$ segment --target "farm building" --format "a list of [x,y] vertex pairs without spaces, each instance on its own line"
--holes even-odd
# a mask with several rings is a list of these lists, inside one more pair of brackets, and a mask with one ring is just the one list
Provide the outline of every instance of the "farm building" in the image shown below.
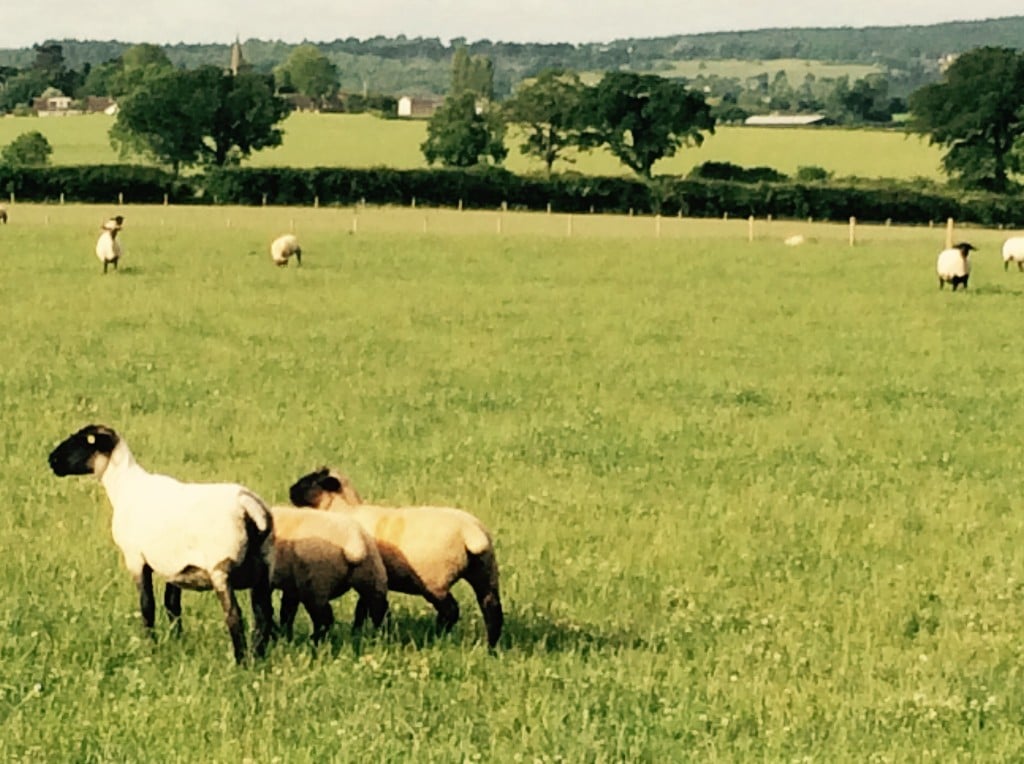
[[795,127],[830,124],[830,120],[824,114],[809,114],[791,115],[771,114],[769,115],[758,115],[750,116],[744,121],[744,125],[751,126],[780,127]]
[[33,99],[32,106],[38,116],[62,116],[82,113],[80,109],[72,109],[72,98],[63,94],[60,90],[51,87],[46,89],[41,96]]
[[401,96],[398,101],[397,113],[399,117],[414,118],[428,118],[432,116],[443,102],[443,98],[429,98],[405,96]]

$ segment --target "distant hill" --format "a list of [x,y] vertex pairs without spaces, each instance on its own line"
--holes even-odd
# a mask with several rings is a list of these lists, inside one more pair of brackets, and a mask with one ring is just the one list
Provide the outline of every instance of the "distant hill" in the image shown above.
[[[339,66],[343,89],[396,93],[442,93],[448,88],[450,56],[455,45],[466,44],[472,53],[490,57],[495,65],[495,85],[498,96],[510,93],[515,84],[549,66],[563,67],[581,71],[601,71],[619,68],[659,72],[672,71],[674,62],[723,59],[761,61],[770,72],[772,60],[789,59],[868,65],[899,74],[915,73],[915,80],[938,76],[938,61],[944,56],[987,45],[1024,48],[1024,15],[1007,18],[917,26],[762,29],[751,31],[708,33],[582,44],[512,43],[455,39],[448,46],[436,38],[377,37],[365,40],[353,38],[316,43]],[[68,66],[80,70],[85,64],[95,65],[120,55],[131,42],[59,40]],[[230,39],[219,45],[181,43],[163,47],[174,64],[190,67],[208,63],[225,65],[229,58]],[[277,41],[248,40],[243,43],[245,59],[258,70],[268,72],[287,57],[294,45]],[[0,49],[0,66],[27,67],[35,59],[32,49]]]

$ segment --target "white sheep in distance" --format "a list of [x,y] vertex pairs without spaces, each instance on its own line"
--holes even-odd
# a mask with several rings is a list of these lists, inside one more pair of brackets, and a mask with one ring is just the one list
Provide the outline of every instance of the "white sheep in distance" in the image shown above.
[[282,267],[287,265],[289,258],[293,256],[296,258],[297,266],[301,266],[301,260],[302,250],[300,245],[296,236],[292,234],[286,234],[277,238],[271,243],[270,252],[272,260],[277,266]]
[[1009,264],[1014,261],[1020,271],[1024,271],[1024,236],[1009,237],[1004,243],[1002,247],[1002,254],[1004,265],[1004,271],[1008,270]]
[[347,479],[326,467],[300,478],[289,488],[292,504],[345,513],[357,520],[376,541],[387,572],[389,590],[422,596],[437,610],[437,627],[444,632],[450,630],[459,619],[459,605],[449,590],[458,580],[465,579],[474,590],[483,616],[489,646],[493,648],[498,642],[503,624],[503,614],[499,592],[498,568],[490,533],[477,517],[460,509],[445,507],[387,507],[351,502],[356,493],[343,493]]
[[953,247],[941,251],[937,260],[937,271],[940,290],[948,281],[952,286],[954,292],[961,283],[966,291],[971,268],[968,257],[970,252],[976,248],[968,242],[960,242]]
[[254,652],[260,657],[264,652],[273,627],[270,581],[273,563],[273,520],[268,506],[254,493],[238,483],[185,483],[168,476],[150,473],[138,464],[124,439],[104,425],[88,425],[61,442],[49,455],[50,468],[58,476],[93,474],[101,481],[112,507],[112,534],[137,587],[143,624],[151,634],[155,615],[152,578],[154,571],[166,580],[165,606],[175,628],[179,628],[181,589],[215,590],[224,612],[237,663],[244,660],[246,645],[243,620],[234,591],[251,588],[251,604],[255,623]]
[[286,637],[291,638],[294,619],[299,603],[304,606],[314,625],[313,639],[316,643],[326,635],[334,621],[330,600],[341,596],[351,588],[359,594],[354,628],[360,628],[369,613],[375,627],[380,627],[388,610],[387,591],[387,574],[376,544],[358,522],[338,513],[275,506],[270,509],[273,516],[275,557],[271,587],[282,591],[280,626]]
[[122,255],[122,247],[116,238],[122,227],[124,218],[119,215],[105,221],[101,227],[101,233],[97,241],[95,251],[98,258],[103,265],[103,273],[107,274],[108,265],[112,264],[117,271],[119,259]]

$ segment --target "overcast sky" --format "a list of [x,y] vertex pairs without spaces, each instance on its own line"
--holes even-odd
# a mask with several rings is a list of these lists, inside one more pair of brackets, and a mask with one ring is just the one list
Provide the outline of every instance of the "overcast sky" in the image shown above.
[[206,0],[107,0],[97,3],[74,0],[3,0],[0,15],[0,48],[27,47],[48,39],[82,39],[164,43],[231,42],[233,38],[317,42],[349,37],[396,36],[483,39],[498,41],[577,42],[607,41],[628,37],[652,37],[701,32],[778,27],[891,26],[1024,15],[1023,0],[835,0],[743,0],[736,2],[681,0],[461,0]]

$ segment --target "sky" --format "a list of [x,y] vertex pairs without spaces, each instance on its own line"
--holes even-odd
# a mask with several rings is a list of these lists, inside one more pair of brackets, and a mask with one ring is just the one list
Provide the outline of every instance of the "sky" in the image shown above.
[[0,48],[23,48],[50,39],[113,40],[162,44],[226,42],[249,39],[323,42],[350,37],[363,39],[375,36],[439,37],[444,43],[455,37],[523,42],[598,42],[631,37],[656,37],[691,33],[782,27],[891,26],[1024,15],[1022,0],[895,0],[741,0],[737,2],[682,0],[461,0],[203,0],[111,0],[82,4],[81,0],[1,0]]

